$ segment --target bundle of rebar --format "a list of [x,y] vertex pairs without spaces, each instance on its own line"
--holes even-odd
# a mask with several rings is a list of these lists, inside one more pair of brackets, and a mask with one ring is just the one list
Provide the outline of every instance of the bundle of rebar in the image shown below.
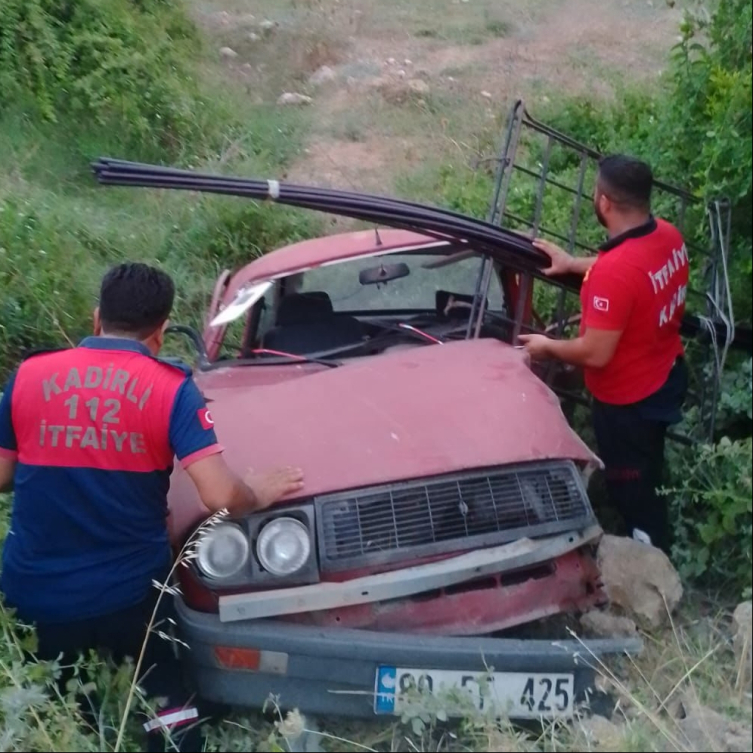
[[[550,263],[548,256],[533,246],[530,239],[518,233],[451,210],[383,196],[301,185],[274,180],[264,180],[223,176],[101,157],[91,165],[100,184],[206,192],[250,198],[259,201],[271,201],[289,206],[338,215],[377,224],[411,231],[433,238],[450,242],[460,248],[489,254],[498,261],[509,264],[517,270],[539,276]],[[578,291],[580,281],[577,277],[552,281]]]
[[[229,195],[276,203],[350,218],[410,231],[432,238],[449,242],[463,251],[487,253],[502,264],[537,277],[544,277],[542,270],[550,265],[549,257],[534,246],[528,237],[505,228],[446,209],[400,199],[371,194],[300,185],[279,181],[224,176],[108,158],[100,158],[91,165],[99,183],[106,185],[181,190]],[[583,279],[575,274],[555,278],[545,277],[549,282],[577,292]],[[683,322],[683,333],[691,337],[699,333],[698,317],[686,313]],[[733,346],[750,351],[750,328],[744,328],[736,333]],[[714,321],[714,328],[723,334],[727,330],[723,323]]]

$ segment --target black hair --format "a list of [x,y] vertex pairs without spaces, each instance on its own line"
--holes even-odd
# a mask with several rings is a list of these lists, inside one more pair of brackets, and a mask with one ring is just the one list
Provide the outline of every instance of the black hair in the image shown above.
[[142,263],[123,263],[112,268],[106,273],[101,283],[99,307],[102,328],[107,334],[116,333],[130,336],[141,340],[145,339],[160,327],[168,318],[172,309],[175,293],[174,283],[168,274],[160,270]]
[[602,157],[599,163],[598,168],[598,183],[600,190],[615,203],[636,209],[649,211],[650,207],[653,184],[653,175],[650,166],[643,161],[624,155],[619,154]]

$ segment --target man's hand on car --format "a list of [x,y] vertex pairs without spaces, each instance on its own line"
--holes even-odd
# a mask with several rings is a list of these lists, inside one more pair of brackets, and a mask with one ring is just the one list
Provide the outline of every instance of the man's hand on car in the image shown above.
[[259,510],[265,509],[279,500],[304,488],[302,469],[286,466],[259,473],[249,470],[244,480],[247,486],[251,488],[257,501],[255,507]]
[[547,254],[551,260],[551,266],[542,270],[545,275],[550,276],[564,275],[572,271],[573,265],[573,257],[557,245],[549,241],[542,239],[534,239],[532,242],[533,246]]
[[548,255],[551,261],[551,265],[541,271],[547,276],[559,276],[569,274],[585,275],[596,260],[596,256],[573,256],[552,242],[535,237],[532,241],[533,246]]
[[524,346],[526,353],[530,356],[532,360],[541,360],[547,358],[550,354],[550,348],[552,341],[549,337],[539,334],[521,334],[518,338],[520,343]]

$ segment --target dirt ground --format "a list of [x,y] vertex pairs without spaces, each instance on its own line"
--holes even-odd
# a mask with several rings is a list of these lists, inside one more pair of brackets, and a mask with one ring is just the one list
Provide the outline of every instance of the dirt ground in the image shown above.
[[396,178],[450,153],[473,153],[473,135],[490,126],[518,98],[523,98],[532,113],[548,98],[574,93],[613,97],[621,81],[650,81],[658,76],[677,31],[681,10],[660,0],[390,0],[207,0],[194,3],[195,16],[216,43],[218,58],[229,76],[237,77],[248,96],[259,102],[275,102],[283,92],[300,93],[312,99],[307,105],[286,105],[306,110],[310,135],[308,145],[285,177],[299,182],[384,192],[393,191]]

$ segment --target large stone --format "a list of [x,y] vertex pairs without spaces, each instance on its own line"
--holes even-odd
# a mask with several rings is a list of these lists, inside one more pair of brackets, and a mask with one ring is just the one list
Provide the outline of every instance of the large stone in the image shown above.
[[629,618],[613,614],[607,611],[592,610],[581,616],[580,623],[583,630],[591,636],[608,638],[615,637],[632,637],[636,635],[637,631],[637,627],[634,621]]
[[673,730],[673,736],[677,737],[676,744],[667,746],[667,750],[696,751],[708,751],[734,753],[746,753],[751,751],[751,728],[729,719],[715,711],[702,705],[693,693],[687,693],[682,700],[684,718],[677,721],[676,734]]
[[413,92],[420,95],[425,95],[429,94],[430,90],[429,84],[425,81],[421,79],[412,79],[407,82],[407,87]]
[[750,688],[752,672],[751,631],[752,604],[750,600],[738,605],[733,614],[732,624],[733,646],[737,662],[738,671],[736,681],[737,689]]
[[331,67],[324,65],[315,71],[311,76],[309,80],[310,83],[315,86],[319,86],[336,80],[338,74]]
[[605,588],[612,604],[623,610],[642,627],[656,629],[666,624],[670,615],[676,608],[684,592],[679,576],[666,555],[655,547],[628,538],[605,535],[600,544],[597,558]]
[[616,751],[625,749],[625,732],[618,725],[599,715],[595,715],[578,719],[574,723],[575,743],[577,741],[579,750],[605,750]]

